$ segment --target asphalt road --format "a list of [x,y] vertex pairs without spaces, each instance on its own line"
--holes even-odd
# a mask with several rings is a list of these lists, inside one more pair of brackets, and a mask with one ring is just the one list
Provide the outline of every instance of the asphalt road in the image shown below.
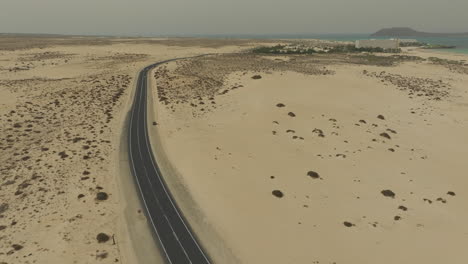
[[147,83],[148,73],[152,68],[177,59],[173,59],[153,64],[143,69],[140,73],[137,82],[135,97],[131,113],[129,131],[129,148],[130,164],[146,209],[146,214],[151,224],[169,263],[177,264],[182,263],[192,263],[196,264],[211,263],[209,259],[204,252],[176,204],[162,176],[151,149],[148,135],[147,112],[148,90]]

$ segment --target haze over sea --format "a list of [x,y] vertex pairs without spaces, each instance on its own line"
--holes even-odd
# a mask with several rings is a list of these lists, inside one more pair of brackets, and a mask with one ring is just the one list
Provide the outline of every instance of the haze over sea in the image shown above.
[[[364,39],[385,39],[390,37],[371,37],[370,34],[263,34],[234,34],[198,35],[185,35],[189,37],[234,38],[242,38],[265,39],[317,39],[341,41],[352,41]],[[415,39],[421,42],[431,44],[435,44],[453,46],[457,47],[454,49],[441,49],[441,51],[460,53],[468,54],[468,37],[458,37],[454,38],[440,37],[401,37],[401,39]]]

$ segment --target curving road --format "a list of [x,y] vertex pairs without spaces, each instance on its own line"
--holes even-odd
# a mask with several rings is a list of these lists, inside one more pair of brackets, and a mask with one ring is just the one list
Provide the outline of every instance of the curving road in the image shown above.
[[210,261],[197,241],[181,213],[165,183],[155,159],[149,142],[147,122],[147,103],[148,99],[147,76],[149,71],[155,67],[177,59],[173,59],[156,63],[148,66],[141,71],[138,78],[134,102],[131,112],[129,131],[129,154],[132,171],[137,183],[143,201],[146,209],[146,213],[151,224],[169,263],[175,264],[184,263],[190,263],[199,264],[210,263]]

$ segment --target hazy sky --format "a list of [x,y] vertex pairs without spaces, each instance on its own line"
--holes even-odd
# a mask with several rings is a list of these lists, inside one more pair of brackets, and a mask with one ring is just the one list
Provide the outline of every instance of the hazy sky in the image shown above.
[[106,34],[129,35],[142,34],[146,35],[171,34],[261,34],[284,33],[370,33],[384,27],[407,26],[423,31],[442,32],[468,32],[468,0],[304,0],[0,0],[0,32],[18,33]]

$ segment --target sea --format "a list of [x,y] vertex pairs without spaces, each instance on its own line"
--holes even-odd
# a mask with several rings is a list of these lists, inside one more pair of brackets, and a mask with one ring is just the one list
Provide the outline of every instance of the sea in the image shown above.
[[[241,38],[264,39],[318,39],[338,41],[352,41],[366,39],[385,39],[389,37],[371,37],[370,34],[268,34],[237,34],[229,35],[217,34],[215,35],[189,35],[192,37],[199,37],[222,38]],[[443,37],[407,37],[409,39],[415,39],[421,42],[431,44],[435,44],[453,46],[457,47],[453,49],[441,49],[441,51],[450,52],[461,53],[468,54],[468,37],[457,37],[453,38]],[[402,40],[403,39],[407,38],[402,36]]]

